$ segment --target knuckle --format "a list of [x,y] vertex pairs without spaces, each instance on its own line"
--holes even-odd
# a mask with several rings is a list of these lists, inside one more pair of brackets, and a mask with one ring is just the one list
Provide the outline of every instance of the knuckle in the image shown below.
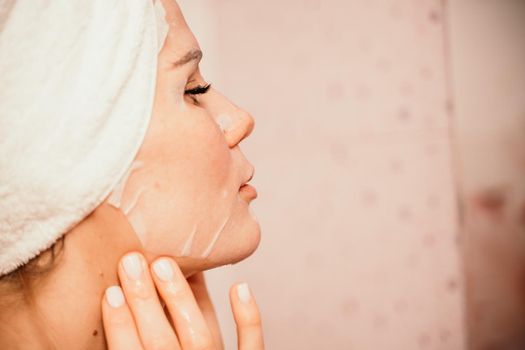
[[252,313],[245,314],[241,321],[241,327],[252,328],[260,328],[262,325],[262,321],[260,317],[259,313],[254,312]]
[[115,315],[108,320],[108,323],[111,328],[118,329],[125,329],[132,326],[130,319],[128,317],[124,317],[124,315]]
[[137,283],[132,286],[132,287],[127,289],[128,292],[130,296],[130,302],[133,303],[133,302],[148,301],[154,299],[155,295],[153,290],[149,286],[144,283]]
[[179,284],[172,284],[166,287],[166,291],[168,298],[178,302],[182,302],[191,300],[193,298],[193,294],[190,288],[186,288],[183,286]]

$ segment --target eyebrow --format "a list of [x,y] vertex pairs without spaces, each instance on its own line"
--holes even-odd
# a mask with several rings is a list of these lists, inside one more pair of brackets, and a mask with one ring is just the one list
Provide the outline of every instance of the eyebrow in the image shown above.
[[193,61],[195,61],[199,62],[202,58],[203,54],[201,50],[199,49],[193,49],[185,54],[185,55],[173,64],[173,68],[179,67]]

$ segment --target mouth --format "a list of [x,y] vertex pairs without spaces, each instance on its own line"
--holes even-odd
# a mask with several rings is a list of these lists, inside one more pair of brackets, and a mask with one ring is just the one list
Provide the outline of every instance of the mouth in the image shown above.
[[257,198],[257,194],[256,188],[248,184],[245,184],[240,187],[239,192],[241,196],[242,197],[247,200],[252,200],[256,198]]
[[257,193],[256,188],[251,185],[247,183],[252,180],[254,175],[254,171],[252,170],[250,177],[240,186],[239,191],[240,195],[247,200],[252,200],[256,198],[257,198]]

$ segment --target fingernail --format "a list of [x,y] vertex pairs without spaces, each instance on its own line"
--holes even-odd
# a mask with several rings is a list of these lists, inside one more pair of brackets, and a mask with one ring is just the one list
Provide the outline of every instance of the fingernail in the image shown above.
[[158,260],[154,262],[153,267],[153,269],[158,278],[165,282],[172,281],[173,279],[173,269],[170,262],[166,259],[163,258]]
[[250,301],[251,295],[249,288],[247,284],[248,283],[242,283],[237,286],[237,293],[239,298],[243,303],[247,303]]
[[125,301],[124,296],[122,290],[119,286],[112,286],[106,289],[106,299],[109,305],[114,308],[117,308],[123,305]]
[[142,263],[140,257],[135,253],[133,254],[127,255],[123,260],[123,266],[126,273],[129,277],[135,280],[137,280],[141,277],[142,269]]

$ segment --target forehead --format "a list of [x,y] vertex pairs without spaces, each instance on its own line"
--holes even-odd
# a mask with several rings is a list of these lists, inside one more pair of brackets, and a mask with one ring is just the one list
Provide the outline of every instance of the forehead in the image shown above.
[[163,46],[163,50],[167,59],[174,62],[181,59],[191,51],[195,51],[200,49],[198,42],[193,34],[186,21],[178,4],[173,0],[160,0],[161,4],[164,8],[165,12],[165,20],[168,25],[168,32]]

